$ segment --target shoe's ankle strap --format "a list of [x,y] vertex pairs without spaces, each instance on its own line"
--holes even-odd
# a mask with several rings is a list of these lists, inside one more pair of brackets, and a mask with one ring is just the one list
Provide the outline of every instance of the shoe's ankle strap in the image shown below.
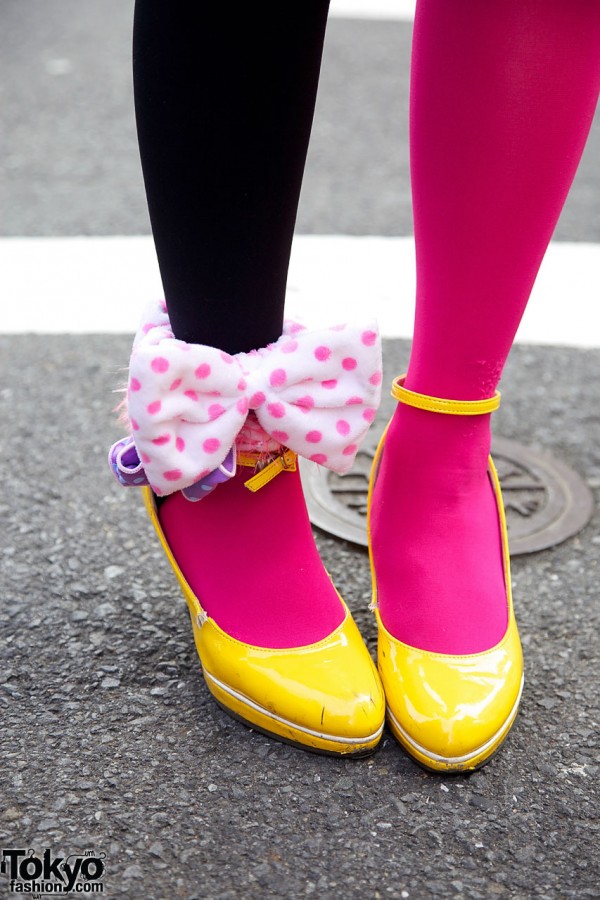
[[479,415],[493,412],[499,407],[501,398],[500,392],[496,391],[492,397],[486,399],[463,401],[438,398],[411,391],[404,387],[405,374],[393,380],[391,392],[393,397],[401,403],[424,410],[453,415]]
[[264,460],[265,465],[261,465],[261,457],[259,453],[245,452],[237,452],[237,464],[255,469],[255,474],[245,482],[245,487],[254,493],[263,487],[282,471],[297,471],[297,454],[288,448],[282,447],[279,453],[270,460]]

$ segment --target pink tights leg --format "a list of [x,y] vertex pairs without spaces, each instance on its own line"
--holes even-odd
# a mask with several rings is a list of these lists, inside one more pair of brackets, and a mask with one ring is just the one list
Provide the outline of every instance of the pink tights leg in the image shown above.
[[[414,340],[406,387],[421,393],[464,401],[492,396],[494,392],[539,267],[575,173],[593,117],[600,83],[600,5],[594,0],[419,0],[415,22],[411,83],[411,156],[417,261],[417,307]],[[382,620],[396,638],[423,649],[445,653],[481,652],[499,642],[506,628],[506,604],[496,510],[486,469],[490,441],[489,416],[466,418],[431,413],[399,405],[391,423],[374,497],[373,538]]]

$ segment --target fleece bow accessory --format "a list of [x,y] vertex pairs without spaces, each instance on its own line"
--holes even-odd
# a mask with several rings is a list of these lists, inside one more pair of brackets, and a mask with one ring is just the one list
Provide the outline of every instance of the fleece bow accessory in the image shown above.
[[186,343],[174,338],[165,307],[163,303],[147,310],[134,342],[129,371],[127,407],[133,440],[148,483],[158,496],[189,488],[219,467],[226,458],[251,409],[263,429],[279,443],[341,474],[351,467],[360,442],[374,418],[380,400],[381,352],[377,327],[374,323],[361,327],[346,325],[310,330],[297,323],[287,322],[282,337],[265,348],[232,355],[209,346]]

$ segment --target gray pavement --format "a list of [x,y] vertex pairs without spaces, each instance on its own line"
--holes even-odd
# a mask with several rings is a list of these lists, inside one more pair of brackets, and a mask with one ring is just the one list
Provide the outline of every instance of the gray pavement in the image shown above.
[[[319,897],[591,898],[600,895],[598,670],[600,661],[598,585],[599,513],[581,534],[554,549],[514,560],[516,607],[524,642],[527,681],[520,716],[502,752],[483,770],[470,776],[440,777],[420,771],[387,734],[376,755],[361,761],[321,758],[276,743],[228,718],[210,699],[199,672],[187,611],[135,494],[118,489],[105,464],[106,447],[120,434],[111,411],[129,354],[130,336],[0,336],[0,445],[6,473],[0,500],[0,718],[0,848],[23,847],[65,856],[89,851],[106,856],[105,896],[162,898]],[[10,77],[0,76],[3,151],[0,184],[3,234],[141,233],[148,230],[131,117],[127,56],[130,3],[114,0],[4,0],[0,14],[0,58]],[[397,234],[411,228],[405,157],[406,68],[410,28],[399,24],[331,22],[320,104],[298,231]],[[600,495],[600,350],[515,347],[503,380],[504,403],[495,418],[496,432],[552,453],[574,467]],[[365,551],[320,533],[316,536],[323,558],[374,650],[368,563]],[[558,232],[564,240],[600,239],[598,200],[598,124]],[[386,380],[404,367],[409,353],[406,341],[385,344]],[[71,59],[71,74],[48,75],[48,62]],[[380,428],[392,409],[386,397],[376,426]]]
[[[375,757],[360,761],[321,758],[278,744],[232,720],[213,703],[201,679],[186,608],[135,494],[117,488],[104,462],[106,448],[121,432],[111,419],[112,391],[128,352],[129,337],[0,337],[3,459],[11,461],[1,500],[2,535],[0,686],[2,779],[1,845],[106,853],[106,895],[155,898],[324,897],[597,897],[599,880],[598,820],[600,745],[598,737],[598,514],[581,535],[552,550],[514,560],[516,604],[526,653],[527,679],[521,714],[503,751],[481,773],[450,778],[426,774],[405,757],[389,734]],[[600,421],[592,411],[600,405],[596,351],[519,348],[515,350],[503,384],[505,402],[497,417],[497,432],[551,451],[575,468],[600,491]],[[318,544],[335,581],[374,648],[367,553],[319,533]],[[387,377],[406,362],[407,343],[385,344]],[[378,425],[391,409],[387,399]]]
[[[0,235],[149,234],[149,226],[136,145],[131,85],[130,44],[133,0],[2,0],[0,14]],[[329,23],[317,108],[297,224],[298,233],[409,234],[412,229],[408,172],[408,78],[411,27],[402,23],[333,20]],[[600,119],[597,115],[587,149],[556,234],[560,240],[600,240]]]

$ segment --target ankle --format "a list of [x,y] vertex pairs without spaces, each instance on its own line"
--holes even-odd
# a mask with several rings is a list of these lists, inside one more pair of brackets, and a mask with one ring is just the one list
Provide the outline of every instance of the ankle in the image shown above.
[[486,477],[491,440],[490,414],[472,417],[441,415],[399,404],[394,413],[386,439],[385,452],[397,471],[401,469],[412,477],[422,472],[429,477],[438,470],[443,476],[445,487],[460,491]]

